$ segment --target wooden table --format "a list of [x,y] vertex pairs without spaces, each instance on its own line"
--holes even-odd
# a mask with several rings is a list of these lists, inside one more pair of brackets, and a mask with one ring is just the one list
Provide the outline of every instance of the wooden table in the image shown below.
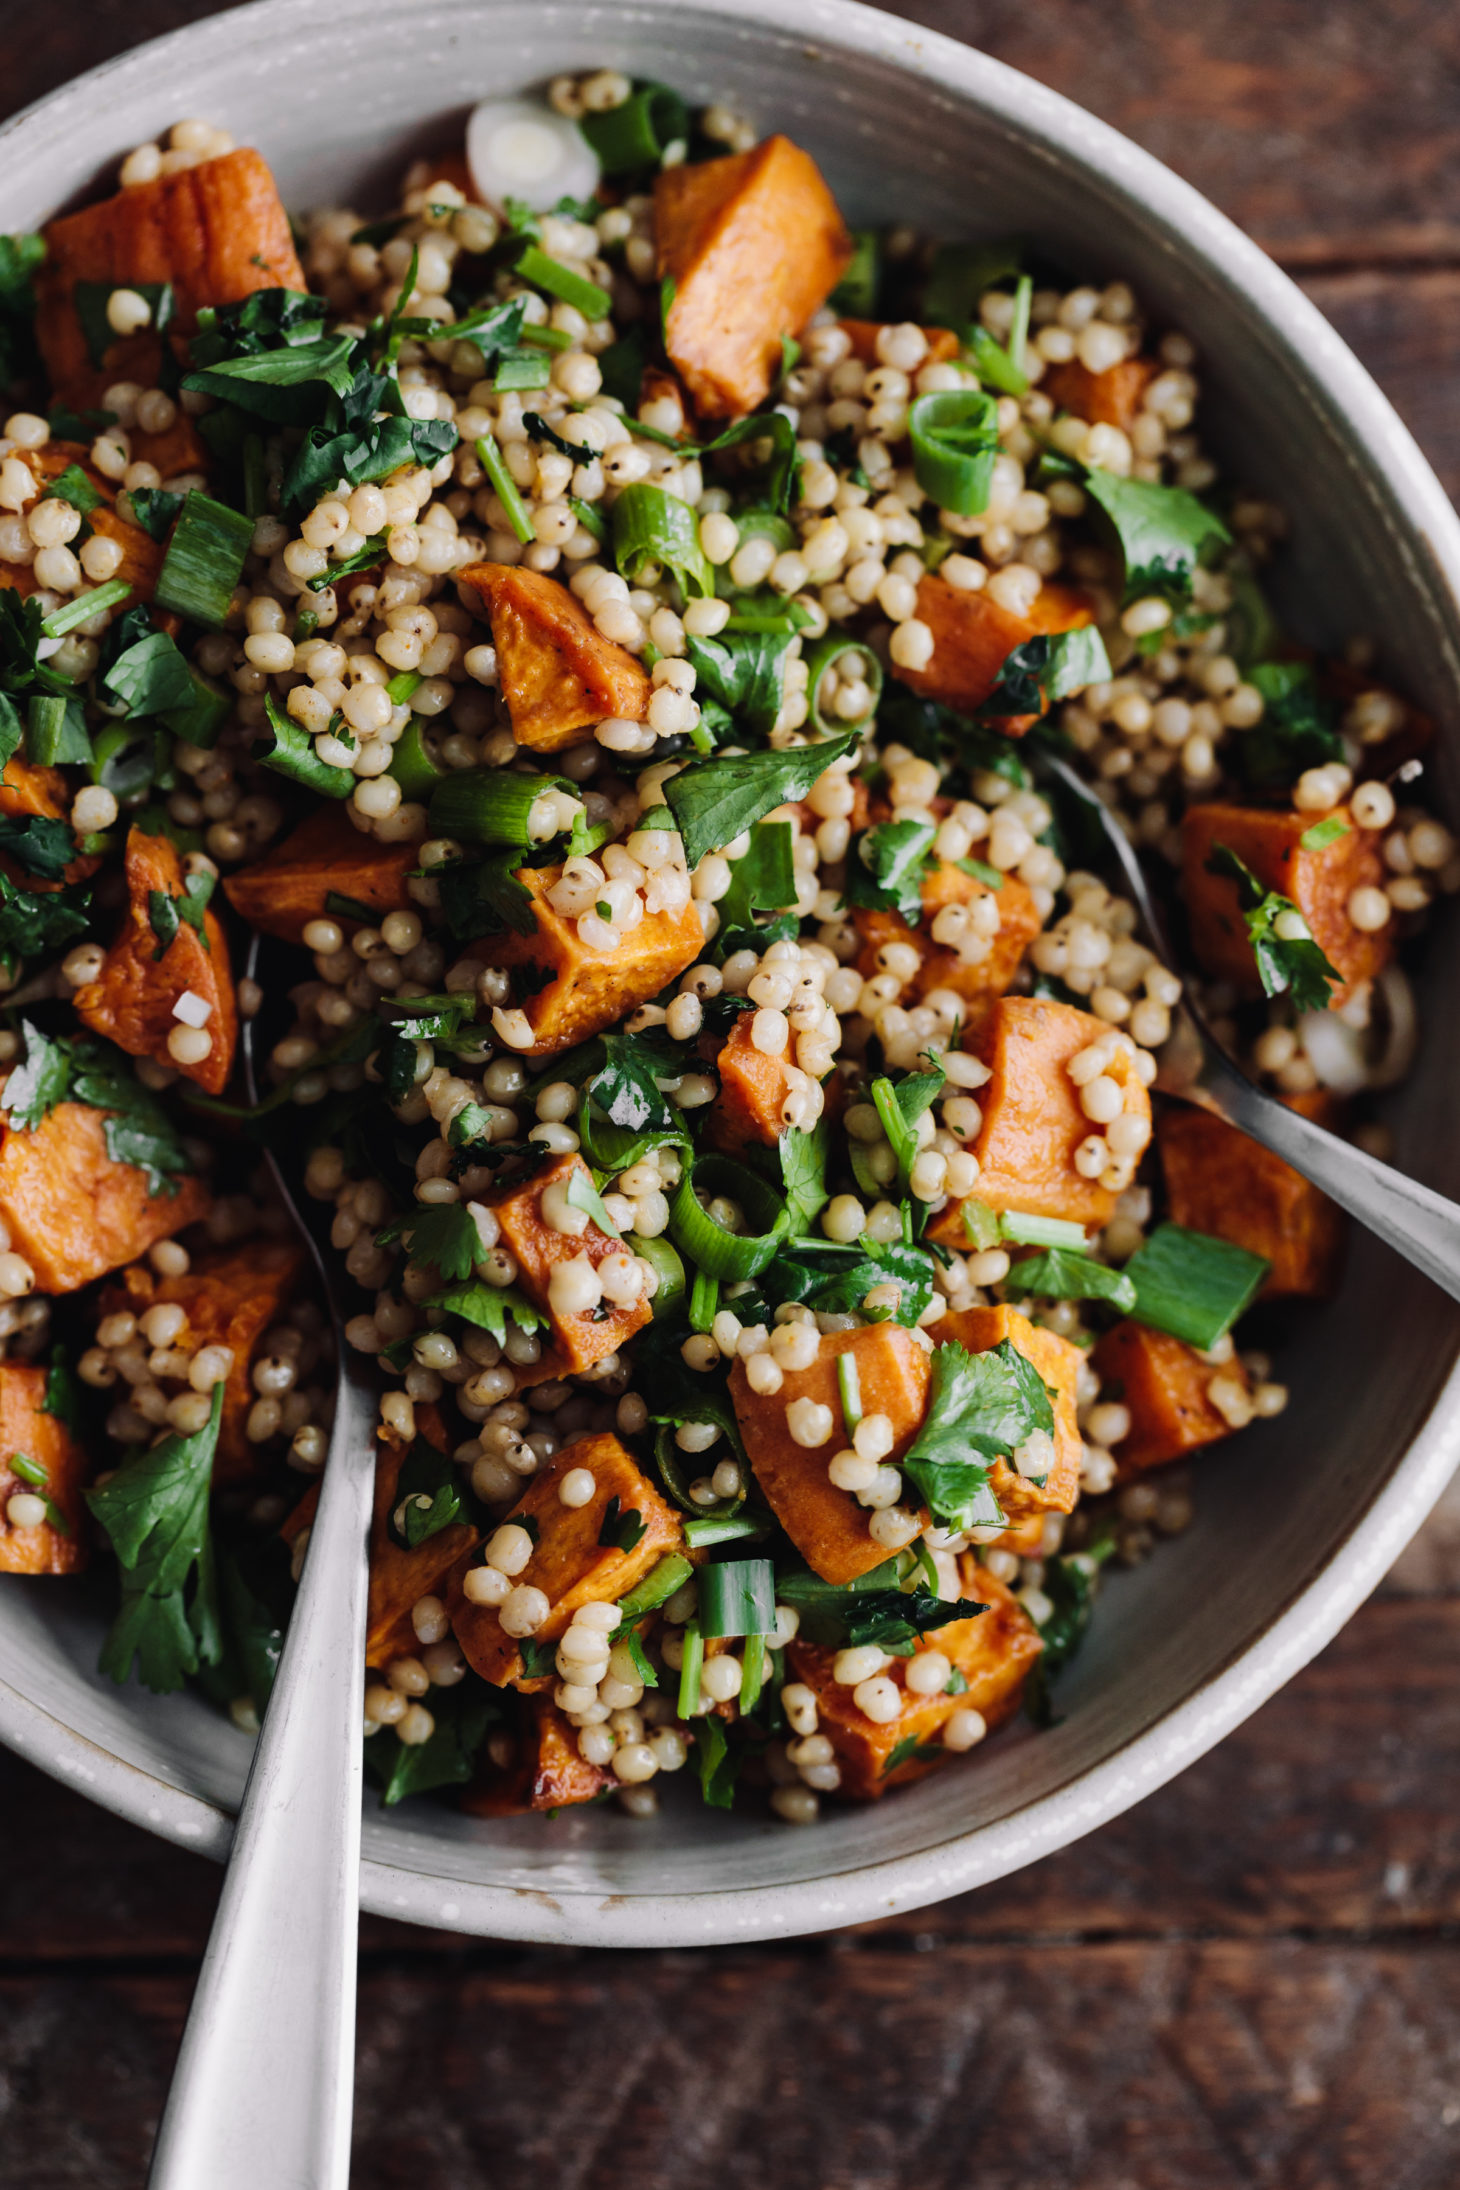
[[[1380,1592],[1318,1662],[1213,1754],[1123,1820],[998,1886],[892,1922],[790,1945],[638,1957],[499,1946],[367,1920],[363,1940],[355,2181],[362,2190],[623,2190],[782,2190],[1450,2190],[1460,2174],[1460,1498],[1453,1494]],[[1291,268],[1391,393],[1452,491],[1460,487],[1460,13],[1429,0],[1025,0],[927,0],[899,11],[964,37],[1096,109],[1190,178]],[[0,1754],[0,2190],[132,2190],[140,2181],[215,1897],[218,1874]],[[139,38],[212,12],[201,0],[51,0],[7,40],[0,100],[12,109]]]

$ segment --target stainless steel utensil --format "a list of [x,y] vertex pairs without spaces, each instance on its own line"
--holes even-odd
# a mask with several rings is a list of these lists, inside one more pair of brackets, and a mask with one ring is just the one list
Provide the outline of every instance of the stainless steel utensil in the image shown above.
[[[1243,1133],[1274,1152],[1452,1296],[1460,1300],[1460,1206],[1412,1180],[1291,1109],[1253,1084],[1215,1038],[1198,1006],[1184,988],[1182,1007],[1190,1040],[1183,1047],[1183,1068],[1179,1073],[1163,1070],[1156,1084],[1161,1091],[1210,1108]],[[1042,748],[1037,765],[1096,816],[1146,928],[1148,940],[1164,963],[1184,979],[1137,853],[1111,811],[1061,756]]]
[[[347,2190],[351,2138],[362,1781],[362,1698],[376,1396],[364,1358],[346,1346],[331,1267],[272,1153],[267,1158],[279,1191],[311,1253],[334,1329],[338,1366],[336,1410],[319,1500],[277,1674],[239,1813],[224,1885],[186,2027],[149,2178],[150,2190]],[[249,1101],[257,1101],[254,1022],[244,1022],[242,1048]],[[254,976],[260,946],[255,938],[246,969]]]

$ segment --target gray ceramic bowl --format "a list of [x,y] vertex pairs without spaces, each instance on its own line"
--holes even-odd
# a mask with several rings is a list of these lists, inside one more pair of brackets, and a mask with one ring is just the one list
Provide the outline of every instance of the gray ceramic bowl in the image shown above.
[[[163,39],[89,75],[0,130],[0,225],[24,229],[115,177],[117,157],[185,115],[209,117],[265,151],[291,205],[379,202],[414,150],[451,145],[470,102],[596,63],[671,81],[697,101],[720,96],[812,149],[853,221],[907,220],[948,235],[1032,232],[1082,272],[1133,280],[1158,315],[1191,331],[1205,358],[1205,428],[1235,472],[1286,503],[1295,525],[1283,582],[1294,627],[1318,644],[1373,631],[1412,695],[1444,724],[1438,791],[1455,812],[1460,525],[1406,430],[1335,333],[1269,260],[1184,183],[1095,119],[975,51],[842,0],[655,0],[608,6],[546,0],[395,0],[388,29],[348,25],[310,0],[265,0]],[[1374,1240],[1357,1241],[1343,1298],[1282,1356],[1294,1401],[1281,1420],[1250,1430],[1200,1470],[1198,1524],[1148,1566],[1109,1588],[1085,1651],[1061,1686],[1058,1729],[1005,1732],[980,1758],[871,1808],[836,1810],[812,1831],[703,1811],[682,1788],[648,1826],[603,1811],[491,1825],[422,1804],[366,1817],[362,1898],[373,1911],[499,1936],[617,1946],[701,1943],[810,1931],[917,1905],[996,1878],[1069,1842],[1149,1793],[1216,1742],[1310,1658],[1369,1593],[1428,1511],[1460,1455],[1456,1308]],[[249,1758],[245,1740],[199,1700],[116,1690],[94,1674],[102,1611],[80,1585],[0,1582],[0,1738],[108,1806],[180,1843],[223,1856]],[[1444,1191],[1460,1193],[1454,1100],[1460,1045],[1460,963],[1443,928],[1432,947],[1421,1067],[1393,1110],[1401,1164]]]

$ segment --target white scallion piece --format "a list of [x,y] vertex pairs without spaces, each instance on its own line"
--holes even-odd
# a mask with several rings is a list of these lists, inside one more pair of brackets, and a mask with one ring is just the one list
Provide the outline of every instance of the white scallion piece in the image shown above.
[[530,100],[490,100],[480,103],[469,117],[466,139],[467,163],[480,197],[500,209],[509,196],[522,201],[535,212],[549,211],[565,196],[581,200],[592,196],[599,180],[599,161],[575,123]]
[[204,1027],[212,1014],[213,1005],[190,990],[185,990],[177,999],[172,1008],[172,1016],[183,1024],[196,1028]]

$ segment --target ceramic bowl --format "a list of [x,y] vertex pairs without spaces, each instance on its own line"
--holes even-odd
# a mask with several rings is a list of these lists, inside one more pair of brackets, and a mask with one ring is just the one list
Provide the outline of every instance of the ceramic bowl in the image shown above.
[[[388,29],[346,24],[311,0],[264,0],[181,31],[87,75],[0,130],[0,222],[22,229],[114,182],[119,156],[184,116],[207,116],[266,152],[289,204],[382,206],[409,156],[458,143],[469,104],[593,64],[671,81],[694,101],[722,98],[813,151],[854,224],[903,219],[947,236],[1029,233],[1084,276],[1131,279],[1160,320],[1189,330],[1203,357],[1203,430],[1235,475],[1283,502],[1294,523],[1279,589],[1294,630],[1320,646],[1369,631],[1407,691],[1443,725],[1435,789],[1456,812],[1459,525],[1429,467],[1369,376],[1293,284],[1201,197],[1134,145],[1036,83],[957,43],[842,0],[645,0],[608,6],[544,0],[394,0]],[[814,1830],[706,1810],[681,1786],[648,1824],[599,1809],[490,1825],[426,1803],[366,1816],[361,1897],[372,1911],[510,1938],[620,1946],[701,1944],[811,1931],[906,1908],[990,1881],[1058,1848],[1136,1802],[1219,1740],[1312,1656],[1366,1596],[1427,1513],[1460,1454],[1455,1368],[1460,1312],[1374,1239],[1355,1240],[1341,1299],[1297,1331],[1280,1364],[1294,1396],[1282,1419],[1253,1428],[1200,1466],[1196,1525],[1105,1593],[1086,1648],[1060,1686],[1058,1727],[1005,1731],[977,1758],[871,1807],[831,1808]],[[248,1763],[248,1742],[200,1700],[117,1689],[94,1673],[104,1605],[85,1585],[7,1579],[0,1586],[0,1738],[99,1801],[181,1844],[223,1856]],[[1442,921],[1421,988],[1428,1033],[1417,1072],[1392,1110],[1400,1165],[1452,1195],[1460,1191],[1453,1090],[1460,1081],[1460,958]]]

